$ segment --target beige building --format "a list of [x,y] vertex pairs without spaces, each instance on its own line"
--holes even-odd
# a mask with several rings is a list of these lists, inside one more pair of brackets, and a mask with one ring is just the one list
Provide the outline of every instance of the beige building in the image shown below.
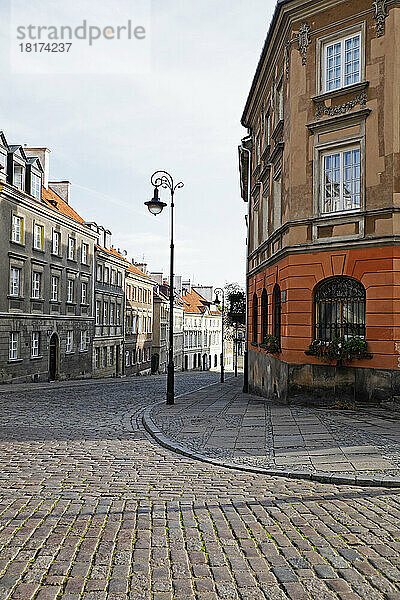
[[[279,0],[272,20],[243,114],[242,123],[249,133],[240,147],[241,186],[243,199],[249,203],[248,260],[249,381],[251,389],[268,396],[277,395],[282,398],[301,392],[350,394],[369,400],[400,394],[398,325],[399,266],[400,132],[400,2],[395,0],[312,0]],[[368,349],[343,369],[320,358],[337,340]]]
[[125,326],[124,371],[126,375],[143,375],[151,373],[152,340],[153,322],[153,288],[155,283],[142,269],[146,269],[145,265],[137,265],[126,261],[125,282]]

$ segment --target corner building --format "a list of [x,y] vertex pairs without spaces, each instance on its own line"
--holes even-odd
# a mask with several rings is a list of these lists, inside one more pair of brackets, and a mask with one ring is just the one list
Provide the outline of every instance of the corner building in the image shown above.
[[[400,246],[400,126],[400,1],[280,0],[277,5],[242,117],[242,124],[249,131],[239,150],[242,198],[249,203],[248,238],[248,347],[250,388],[261,395],[287,398],[298,393],[336,394],[351,393],[358,399],[373,401],[400,395]],[[312,340],[328,341],[337,336],[366,338],[372,358],[354,361],[345,368],[333,367],[305,354]],[[280,352],[272,356],[261,346],[267,334],[276,336],[280,343]]]

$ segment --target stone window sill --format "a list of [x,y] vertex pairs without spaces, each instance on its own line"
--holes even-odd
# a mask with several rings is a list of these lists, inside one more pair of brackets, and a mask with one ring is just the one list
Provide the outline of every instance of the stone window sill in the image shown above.
[[18,358],[16,359],[10,359],[7,361],[9,365],[10,364],[23,362],[23,359],[22,358]]
[[32,356],[31,355],[30,360],[38,360],[43,359],[43,355],[39,355],[41,356]]
[[311,98],[314,103],[319,103],[332,98],[358,92],[363,90],[369,87],[369,81],[365,81],[353,85],[334,90],[326,92],[322,92]]

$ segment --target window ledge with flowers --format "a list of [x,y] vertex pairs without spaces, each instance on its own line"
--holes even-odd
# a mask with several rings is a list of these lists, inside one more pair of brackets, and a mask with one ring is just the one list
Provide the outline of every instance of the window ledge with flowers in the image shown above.
[[355,336],[350,338],[341,337],[335,338],[329,341],[315,340],[310,344],[309,348],[304,354],[318,358],[322,361],[331,364],[336,363],[336,366],[348,366],[354,360],[369,359],[374,358],[372,354],[368,352],[368,342],[363,338]]
[[260,347],[265,350],[268,354],[272,354],[272,355],[281,353],[281,351],[280,342],[278,338],[272,335],[266,335],[262,344],[260,344]]

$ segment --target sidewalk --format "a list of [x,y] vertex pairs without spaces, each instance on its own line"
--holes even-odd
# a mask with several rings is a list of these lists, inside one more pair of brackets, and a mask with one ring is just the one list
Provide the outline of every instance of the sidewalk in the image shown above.
[[369,407],[355,411],[281,405],[256,396],[242,393],[242,379],[231,378],[223,384],[212,385],[177,399],[175,406],[167,406],[163,400],[144,411],[143,422],[148,432],[163,446],[182,454],[221,466],[255,472],[335,483],[347,483],[371,486],[400,487],[400,417],[397,413]]

